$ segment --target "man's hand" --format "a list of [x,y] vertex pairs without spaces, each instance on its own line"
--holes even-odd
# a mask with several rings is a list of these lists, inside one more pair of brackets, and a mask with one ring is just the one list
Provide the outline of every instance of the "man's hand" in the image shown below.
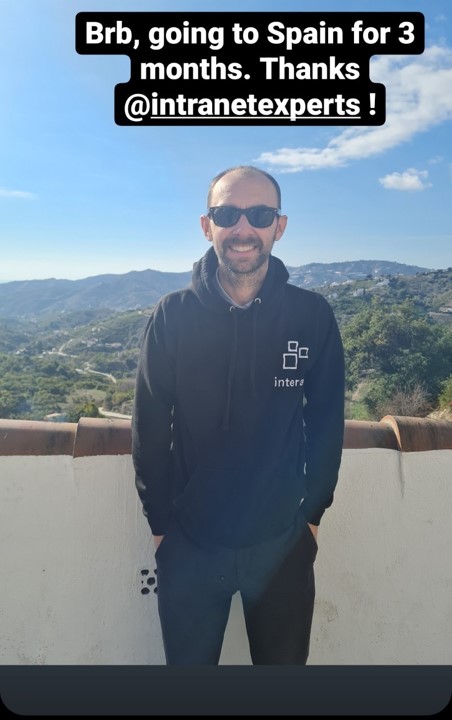
[[152,536],[154,537],[155,551],[158,548],[164,536],[165,535],[160,535],[162,536]]
[[317,541],[317,536],[318,526],[313,525],[309,523],[308,524],[308,525],[316,541]]

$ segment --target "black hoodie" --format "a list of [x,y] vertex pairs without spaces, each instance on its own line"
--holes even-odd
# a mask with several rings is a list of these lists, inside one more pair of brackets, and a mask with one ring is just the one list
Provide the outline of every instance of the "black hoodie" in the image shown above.
[[325,509],[331,505],[341,459],[344,423],[344,369],[342,344],[332,309],[322,295],[287,284],[288,273],[282,262],[271,255],[266,279],[252,305],[245,310],[232,306],[219,294],[214,280],[218,262],[212,247],[194,267],[191,287],[162,297],[153,310],[144,335],[138,369],[132,427],[133,459],[136,472],[136,486],[153,535],[163,535],[174,513],[190,537],[201,543],[239,549],[279,535],[292,523],[299,509],[307,521],[317,525]]

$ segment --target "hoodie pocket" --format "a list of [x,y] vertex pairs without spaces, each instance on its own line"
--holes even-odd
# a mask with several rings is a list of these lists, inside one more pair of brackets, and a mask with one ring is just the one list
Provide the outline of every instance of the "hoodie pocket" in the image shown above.
[[306,551],[312,563],[314,562],[317,554],[318,549],[318,545],[316,540],[311,530],[305,517],[299,509],[298,518],[299,518],[300,536],[300,544]]
[[171,538],[174,523],[174,519],[175,518],[171,519],[166,531],[164,534],[162,539],[154,554],[155,561],[159,561],[163,550],[165,549],[168,542]]

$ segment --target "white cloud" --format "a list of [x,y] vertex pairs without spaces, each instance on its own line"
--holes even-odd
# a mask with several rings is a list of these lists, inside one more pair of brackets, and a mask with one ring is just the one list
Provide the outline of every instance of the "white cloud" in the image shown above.
[[375,127],[352,127],[343,131],[322,148],[310,147],[282,148],[262,154],[255,160],[281,172],[299,172],[305,170],[344,166],[353,161],[377,155],[410,140],[414,135],[452,118],[452,50],[447,47],[431,46],[422,55],[414,57],[389,55],[379,57],[371,63],[371,80],[386,85],[387,112],[385,125]]
[[444,161],[444,157],[439,155],[436,155],[427,162],[430,164],[436,164],[440,163]]
[[395,172],[387,175],[379,179],[379,181],[384,188],[393,190],[406,191],[420,191],[432,186],[431,183],[423,182],[423,180],[428,178],[428,171],[421,171],[413,168],[410,168],[402,173]]
[[435,19],[436,22],[447,22],[447,18],[444,14],[440,14],[436,16]]
[[13,198],[31,199],[35,199],[37,196],[33,193],[28,192],[24,191],[14,190],[10,190],[6,188],[0,188],[0,197]]

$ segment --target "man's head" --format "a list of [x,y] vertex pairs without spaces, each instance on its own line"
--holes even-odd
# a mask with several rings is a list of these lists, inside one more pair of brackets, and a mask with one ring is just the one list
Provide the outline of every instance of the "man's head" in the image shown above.
[[[251,166],[238,166],[227,170],[216,176],[210,184],[208,195],[208,213],[201,218],[202,229],[207,239],[212,242],[220,264],[220,268],[230,273],[243,276],[255,273],[261,266],[266,268],[274,242],[280,239],[286,227],[287,217],[276,212],[280,209],[281,199],[279,186],[275,179],[267,173]],[[247,216],[238,211],[254,208]],[[225,208],[219,211],[212,208]]]

